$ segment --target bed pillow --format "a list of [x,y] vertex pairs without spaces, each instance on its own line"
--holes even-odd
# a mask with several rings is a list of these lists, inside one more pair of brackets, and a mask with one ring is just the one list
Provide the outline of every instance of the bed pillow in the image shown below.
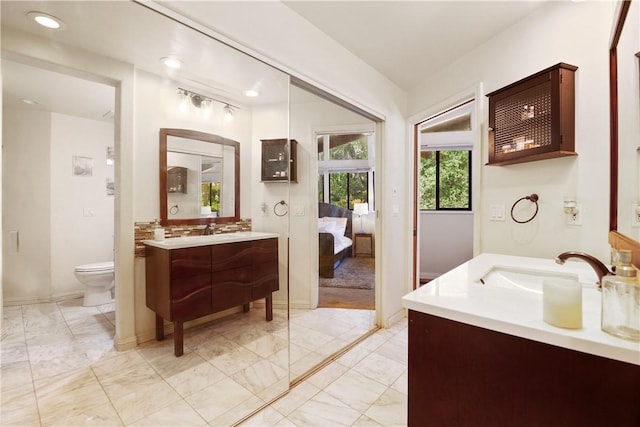
[[332,221],[324,221],[321,217],[318,221],[318,231],[321,232],[325,232],[330,233],[334,231],[335,227],[335,223]]
[[347,218],[337,217],[323,217],[323,222],[330,222],[334,223],[334,228],[331,232],[337,237],[344,236],[346,232]]

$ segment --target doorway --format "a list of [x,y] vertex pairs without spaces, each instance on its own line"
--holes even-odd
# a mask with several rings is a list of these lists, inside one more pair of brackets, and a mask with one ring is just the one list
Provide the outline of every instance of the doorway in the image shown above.
[[[375,134],[368,127],[346,131],[316,131],[318,170],[318,198],[319,206],[318,219],[319,261],[320,265],[318,295],[318,307],[375,310],[375,260],[374,245],[375,227],[372,213],[375,209],[374,173],[375,169]],[[347,231],[337,230],[330,218],[342,215],[351,221]]]
[[478,156],[477,144],[476,103],[473,98],[452,105],[415,123],[414,128],[414,141],[416,153],[416,161],[414,167],[415,210],[414,221],[414,288],[422,285],[472,258],[474,250],[474,216],[473,211],[474,183],[477,182]]

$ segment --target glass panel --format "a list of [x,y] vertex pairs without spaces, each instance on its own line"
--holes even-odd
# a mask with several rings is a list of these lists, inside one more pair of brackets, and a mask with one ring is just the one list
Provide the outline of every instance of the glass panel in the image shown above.
[[[127,348],[140,337],[147,337],[145,357],[152,353],[165,361],[154,366],[165,380],[170,371],[181,375],[184,385],[215,379],[202,377],[202,370],[177,369],[182,362],[204,360],[227,368],[216,370],[215,382],[233,385],[234,394],[225,389],[194,390],[190,397],[208,407],[193,408],[208,415],[207,421],[217,425],[232,425],[289,389],[288,277],[287,238],[289,234],[288,210],[281,216],[273,215],[274,207],[288,209],[290,184],[263,184],[254,179],[261,147],[253,141],[271,137],[288,138],[289,76],[180,23],[136,2],[58,2],[2,1],[1,10],[3,121],[5,163],[29,157],[37,150],[38,170],[49,171],[53,189],[89,202],[97,210],[90,227],[83,227],[88,218],[74,217],[76,209],[55,223],[57,203],[70,205],[65,198],[42,198],[37,215],[53,218],[47,233],[52,248],[65,246],[65,257],[27,251],[32,246],[27,235],[20,255],[26,259],[51,259],[50,270],[41,276],[60,278],[60,283],[74,284],[73,269],[78,265],[115,258],[115,329],[105,331]],[[188,227],[177,226],[171,231],[197,233],[203,231],[202,207],[225,210],[235,199],[224,189],[228,183],[240,183],[241,212],[233,211],[231,215],[249,219],[253,231],[274,233],[278,238],[279,291],[273,292],[273,320],[267,320],[265,298],[254,299],[247,312],[243,312],[245,289],[236,307],[184,331],[185,356],[170,362],[175,357],[171,334],[165,341],[155,342],[155,321],[143,299],[134,295],[145,290],[145,259],[128,250],[133,236],[131,217],[145,226],[160,214],[159,188],[166,175],[159,175],[159,129],[167,127],[210,133],[240,142],[239,169],[222,162],[222,178],[212,175],[213,159],[204,159],[190,168],[197,183],[183,193],[183,177],[175,176],[175,197],[192,196],[197,200],[180,211],[190,211]],[[64,31],[47,32],[25,18],[34,9],[62,18],[66,25]],[[16,287],[5,281],[5,294],[21,298],[25,288],[40,292],[24,283],[27,274],[20,265],[13,265],[7,275],[21,278]],[[2,206],[12,208],[5,224],[15,230],[21,227],[9,221],[22,215],[19,209],[30,204],[17,203],[13,191],[4,191]],[[72,156],[91,156],[93,177],[70,176]],[[17,101],[27,89],[29,99],[56,100],[54,111],[27,111],[28,106]],[[105,172],[105,146],[95,147],[106,138],[115,149],[117,169]],[[184,68],[167,72],[158,59],[179,51]],[[123,357],[101,342],[90,362],[100,364],[103,357]],[[111,210],[96,204],[96,198],[108,195],[110,177],[115,175],[115,195],[110,193]],[[68,245],[70,223],[76,234],[92,242],[89,252],[84,244]],[[107,401],[104,411],[115,415],[107,423],[120,423],[128,417]],[[179,108],[178,87],[199,92]],[[260,88],[259,102],[248,101],[243,92],[253,85]],[[38,128],[38,134],[27,147],[15,136],[24,134]],[[183,306],[186,316],[210,310],[200,299],[195,310]],[[61,357],[76,360],[79,346],[72,345]],[[231,369],[225,361],[237,360],[238,350],[249,356]],[[102,91],[105,82],[120,82],[117,99],[113,85]],[[224,121],[225,106],[233,110],[233,121]],[[58,132],[64,128],[66,134],[42,135],[43,128]],[[264,291],[253,284],[248,294],[257,295]],[[20,185],[20,180],[3,179],[3,185]],[[264,204],[266,215],[250,216]],[[64,424],[69,419],[49,419],[50,424]],[[93,237],[100,231],[107,235],[105,240]],[[220,226],[219,217],[205,220]],[[61,290],[76,294],[78,287]],[[269,271],[275,260],[267,257]],[[209,404],[224,398],[224,404]],[[89,415],[77,412],[79,419]],[[226,222],[224,228],[237,226]]]
[[436,209],[436,151],[422,151],[420,159],[419,192],[420,208],[422,210],[431,210]]
[[320,202],[324,201],[324,179],[325,175],[321,173],[318,177],[318,201]]
[[439,201],[439,207],[443,209],[469,209],[469,165],[470,151],[464,151],[452,150],[439,152],[440,157],[439,170],[439,184],[440,188]]
[[368,199],[368,172],[359,172],[357,173],[349,173],[348,179],[349,181],[349,209],[353,210],[354,204],[357,203],[367,203]]
[[347,191],[347,173],[329,173],[329,188],[330,192],[329,197],[329,203],[341,207],[348,208]]
[[435,133],[442,132],[465,131],[471,131],[471,115],[472,114],[468,113],[461,116],[453,118],[449,120],[427,127],[421,129],[421,133]]
[[318,154],[317,159],[321,161],[324,160],[324,136],[319,136],[317,139],[318,150]]
[[[289,291],[292,303],[290,314],[291,335],[290,344],[295,351],[291,366],[291,379],[295,381],[335,354],[342,351],[375,327],[375,258],[371,247],[368,256],[352,256],[355,245],[347,243],[336,255],[334,243],[340,237],[355,238],[353,232],[362,229],[371,236],[360,241],[364,249],[366,244],[374,245],[376,232],[374,214],[354,215],[351,210],[355,201],[366,201],[368,169],[374,164],[373,149],[368,149],[365,134],[372,135],[376,125],[370,120],[328,100],[292,84],[291,89],[290,120],[291,138],[298,140],[301,152],[308,153],[308,168],[318,174],[304,173],[298,184],[290,187],[297,204],[315,198],[314,190],[320,203],[309,208],[309,212],[318,213],[318,219],[311,215],[295,217],[295,231],[290,234],[289,240],[291,261]],[[344,219],[346,223],[343,233],[341,221],[330,220],[328,226],[319,218],[336,216]],[[320,143],[330,138],[331,159],[326,158],[327,148]],[[313,276],[318,277],[313,282],[307,279]],[[347,299],[347,293],[358,297]],[[317,185],[313,183],[317,176]],[[336,258],[340,261],[336,267]]]
[[348,135],[330,135],[330,160],[368,160],[368,136],[361,134],[355,135],[352,134]]

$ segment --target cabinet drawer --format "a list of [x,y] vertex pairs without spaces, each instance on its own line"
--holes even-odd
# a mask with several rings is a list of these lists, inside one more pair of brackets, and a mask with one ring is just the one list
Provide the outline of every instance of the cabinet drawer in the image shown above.
[[179,249],[175,249],[171,251],[171,279],[186,277],[196,276],[209,273],[211,266],[211,248],[206,246],[204,247],[198,247]]
[[278,274],[272,275],[265,276],[261,279],[253,283],[251,294],[251,299],[253,300],[263,298],[269,294],[278,290],[279,286]]
[[212,310],[215,312],[249,303],[251,300],[251,286],[248,284],[244,284],[236,282],[225,282],[220,284],[215,284],[212,288]]
[[211,260],[211,267],[213,271],[227,270],[242,267],[249,269],[252,263],[252,255],[253,251],[251,242],[242,242],[236,243],[215,245],[212,247]]
[[178,319],[184,321],[193,319],[207,315],[212,312],[212,296],[211,298],[212,292],[210,285],[208,283],[207,286],[201,287],[186,295],[181,298],[172,299],[171,304],[171,318],[167,320],[172,321]]

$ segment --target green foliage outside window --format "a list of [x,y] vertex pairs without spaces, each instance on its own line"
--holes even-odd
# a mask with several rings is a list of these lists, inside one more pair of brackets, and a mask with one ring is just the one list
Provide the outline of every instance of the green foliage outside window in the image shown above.
[[329,203],[349,209],[353,209],[354,203],[363,203],[367,202],[368,177],[368,172],[359,172],[355,173],[329,173],[330,198]]
[[210,206],[212,212],[219,212],[220,208],[220,183],[201,183],[201,200],[202,206]]
[[330,149],[329,154],[330,160],[364,160],[368,159],[368,139],[364,134],[361,138],[347,143],[336,146]]
[[422,151],[420,161],[419,190],[420,210],[426,210],[451,209],[470,210],[470,157],[471,151],[465,150],[448,150],[446,151]]

